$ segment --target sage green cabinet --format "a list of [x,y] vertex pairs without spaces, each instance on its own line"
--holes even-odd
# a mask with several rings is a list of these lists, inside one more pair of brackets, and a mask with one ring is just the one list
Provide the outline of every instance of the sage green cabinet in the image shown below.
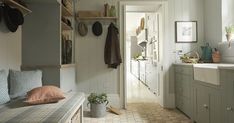
[[232,69],[224,69],[220,68],[219,70],[220,74],[220,85],[214,85],[199,81],[194,80],[193,77],[193,66],[191,65],[185,65],[181,64],[183,65],[174,65],[175,71],[174,69],[175,75],[174,73],[175,79],[175,92],[176,98],[175,100],[176,106],[179,110],[183,112],[193,120],[194,122],[199,123],[234,123],[234,70]]
[[191,118],[193,117],[192,104],[192,93],[191,88],[192,90],[191,84],[193,80],[193,76],[192,66],[188,66],[176,65],[174,66],[175,70],[175,99],[176,107],[181,111]]
[[194,84],[193,88],[195,88],[194,97],[194,108],[195,106],[194,114],[195,118],[194,118],[197,123],[222,123],[221,120],[222,122],[221,101],[221,96],[220,89],[218,88],[214,88],[208,85],[203,84],[203,82],[195,81]]
[[223,105],[222,104],[223,119],[224,123],[233,123],[234,121],[234,71],[232,70],[221,70],[221,77],[220,79],[223,84],[221,85],[223,85],[222,88],[223,86],[222,93],[222,97]]

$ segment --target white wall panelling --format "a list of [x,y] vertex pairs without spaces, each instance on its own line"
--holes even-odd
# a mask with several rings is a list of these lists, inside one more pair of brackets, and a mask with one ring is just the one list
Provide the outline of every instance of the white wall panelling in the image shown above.
[[[219,50],[221,51],[222,61],[223,62],[234,63],[234,53],[233,55],[234,49],[234,39],[232,39],[231,47],[228,47],[228,43],[226,41],[227,40],[225,34],[226,36],[225,27],[227,26],[234,25],[234,17],[233,13],[234,9],[234,1],[232,0],[222,0],[222,39],[223,40],[219,41],[216,42],[219,43]],[[225,41],[226,42],[223,42],[221,41]]]
[[204,20],[205,24],[204,27],[205,41],[209,42],[213,48],[215,47],[219,49],[221,51],[222,61],[223,62],[234,63],[234,56],[232,52],[233,52],[233,43],[230,45],[232,45],[231,48],[228,48],[226,41],[226,36],[225,27],[227,26],[234,25],[234,17],[233,13],[234,9],[234,1],[232,0],[205,0],[204,3]]
[[222,0],[205,0],[204,3],[204,14],[205,12],[204,19],[205,24],[204,27],[205,41],[211,43],[209,44],[213,47],[217,47],[218,46],[218,42],[221,42],[222,38],[222,7]]
[[111,94],[119,94],[118,75],[118,69],[108,69],[104,62],[104,52],[105,42],[107,31],[107,29],[109,25],[104,24],[103,27],[103,32],[102,36],[98,37],[94,36],[92,32],[92,25],[88,23],[88,33],[85,37],[77,36],[78,37],[76,41],[76,62],[78,63],[77,70],[77,74],[78,90],[86,93],[97,92],[99,93],[104,92]]
[[6,27],[3,18],[0,24],[0,60],[0,69],[6,69],[4,70],[13,69],[20,70],[21,62],[21,40],[22,42],[21,35],[21,31],[22,29],[20,25],[18,29],[15,33],[13,33],[8,31],[7,27]]

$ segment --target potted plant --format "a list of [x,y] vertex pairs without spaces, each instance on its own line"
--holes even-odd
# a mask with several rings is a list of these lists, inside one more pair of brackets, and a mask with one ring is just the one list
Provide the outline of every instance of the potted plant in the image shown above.
[[227,42],[228,41],[230,41],[232,37],[233,30],[234,30],[233,26],[227,26],[225,27],[226,33]]
[[107,99],[107,95],[105,93],[99,94],[95,93],[91,93],[88,97],[88,104],[90,104],[90,108],[91,116],[94,117],[104,117],[106,113],[106,105],[110,102]]

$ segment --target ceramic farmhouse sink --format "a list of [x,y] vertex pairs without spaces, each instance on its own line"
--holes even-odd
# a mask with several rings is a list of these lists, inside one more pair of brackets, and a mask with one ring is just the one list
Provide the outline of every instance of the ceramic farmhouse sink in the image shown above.
[[215,85],[220,85],[219,72],[219,68],[220,64],[195,64],[193,65],[194,71],[194,80],[196,80],[207,83]]

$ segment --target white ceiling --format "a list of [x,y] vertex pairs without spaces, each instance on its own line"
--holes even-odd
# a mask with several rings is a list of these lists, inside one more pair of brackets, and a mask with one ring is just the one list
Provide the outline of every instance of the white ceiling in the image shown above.
[[156,4],[158,5],[132,5],[126,6],[126,11],[129,12],[157,12],[158,10],[161,6],[161,4]]

